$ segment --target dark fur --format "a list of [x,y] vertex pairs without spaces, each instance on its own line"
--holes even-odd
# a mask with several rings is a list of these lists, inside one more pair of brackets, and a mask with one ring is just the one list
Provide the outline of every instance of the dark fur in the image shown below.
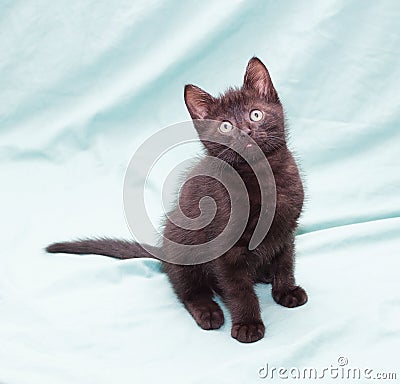
[[[260,189],[252,171],[239,155],[217,144],[203,141],[208,155],[219,157],[233,166],[245,182],[250,202],[250,216],[245,231],[235,245],[221,257],[206,263],[195,265],[180,265],[163,262],[163,269],[167,274],[177,295],[202,329],[217,329],[224,323],[224,316],[220,307],[213,299],[215,292],[221,296],[232,314],[232,337],[242,342],[254,342],[263,337],[265,328],[261,318],[259,302],[254,290],[254,284],[258,282],[272,283],[272,296],[276,302],[289,308],[303,305],[307,300],[306,292],[294,282],[294,234],[303,203],[303,187],[296,164],[286,144],[283,109],[267,70],[260,60],[252,57],[247,67],[243,86],[239,89],[230,89],[216,99],[199,88],[192,85],[185,86],[185,101],[192,119],[228,120],[239,129],[240,135],[248,134],[256,141],[267,157],[274,174],[276,185],[276,211],[270,230],[260,245],[253,251],[248,251],[248,244],[257,222],[260,209]],[[193,218],[200,214],[198,201],[204,196],[212,196],[216,202],[217,213],[212,223],[200,230],[183,230],[167,219],[163,236],[182,244],[200,244],[213,238],[222,231],[228,220],[231,207],[226,190],[214,179],[204,176],[198,176],[185,184],[180,193],[179,203],[184,214]],[[90,253],[101,254],[123,259],[152,256],[137,243],[108,239],[97,239],[53,244],[47,248],[47,252],[58,252],[84,254]],[[252,109],[260,109],[264,114],[264,119],[255,123],[248,118]],[[169,254],[173,254],[175,249],[164,249]],[[205,166],[202,159],[197,167]]]

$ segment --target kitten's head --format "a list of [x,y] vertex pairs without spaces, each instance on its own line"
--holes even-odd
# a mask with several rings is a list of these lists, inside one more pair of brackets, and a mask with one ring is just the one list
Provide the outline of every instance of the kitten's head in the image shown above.
[[[266,67],[258,58],[254,57],[248,62],[242,88],[231,88],[218,97],[214,97],[195,85],[186,85],[184,95],[186,105],[198,131],[200,138],[206,133],[208,137],[223,138],[229,148],[230,144],[240,145],[243,141],[243,150],[249,152],[250,157],[254,146],[248,144],[248,137],[254,140],[266,155],[285,145],[284,118],[283,109]],[[211,142],[206,140],[202,140],[209,154],[220,158],[231,163],[242,162],[241,157],[231,150],[227,150],[226,146]],[[212,120],[220,122],[215,124],[201,124],[206,120]]]

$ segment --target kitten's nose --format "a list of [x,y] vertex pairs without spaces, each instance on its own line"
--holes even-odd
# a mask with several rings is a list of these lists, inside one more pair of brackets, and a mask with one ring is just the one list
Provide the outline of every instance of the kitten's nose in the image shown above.
[[246,134],[250,136],[251,136],[252,132],[252,131],[249,127],[245,126],[243,127],[242,127],[241,131]]

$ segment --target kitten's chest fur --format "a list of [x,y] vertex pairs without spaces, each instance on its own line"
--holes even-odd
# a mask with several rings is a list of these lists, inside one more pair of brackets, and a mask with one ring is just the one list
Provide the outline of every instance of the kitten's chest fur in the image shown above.
[[[268,159],[274,178],[276,195],[275,196],[275,211],[271,226],[261,246],[265,248],[267,243],[275,249],[276,245],[270,243],[276,242],[279,243],[281,236],[279,236],[280,232],[286,234],[294,231],[297,225],[297,221],[300,215],[303,203],[304,197],[302,182],[299,174],[297,166],[291,154],[287,148],[284,148],[279,151],[269,156]],[[241,246],[248,247],[251,238],[259,220],[261,209],[266,209],[261,200],[260,184],[250,166],[245,165],[236,168],[236,169],[244,183],[247,196],[243,196],[243,191],[238,188],[231,190],[233,202],[235,201],[240,205],[248,196],[249,202],[249,212],[247,224],[243,233],[236,245]],[[220,211],[223,217],[218,221],[225,224],[229,218],[229,209],[224,209]],[[227,204],[228,196],[220,199],[223,204]]]

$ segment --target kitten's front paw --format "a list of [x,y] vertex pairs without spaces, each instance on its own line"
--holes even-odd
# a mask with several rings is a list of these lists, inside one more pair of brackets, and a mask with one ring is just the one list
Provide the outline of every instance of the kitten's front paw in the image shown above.
[[299,286],[295,286],[293,287],[280,290],[272,290],[272,295],[275,301],[279,304],[283,306],[291,308],[295,307],[300,306],[306,303],[308,299],[307,294],[303,288]]
[[245,343],[251,343],[259,340],[263,338],[265,331],[265,325],[261,322],[256,322],[254,323],[233,324],[231,332],[231,336],[236,339],[240,342]]

